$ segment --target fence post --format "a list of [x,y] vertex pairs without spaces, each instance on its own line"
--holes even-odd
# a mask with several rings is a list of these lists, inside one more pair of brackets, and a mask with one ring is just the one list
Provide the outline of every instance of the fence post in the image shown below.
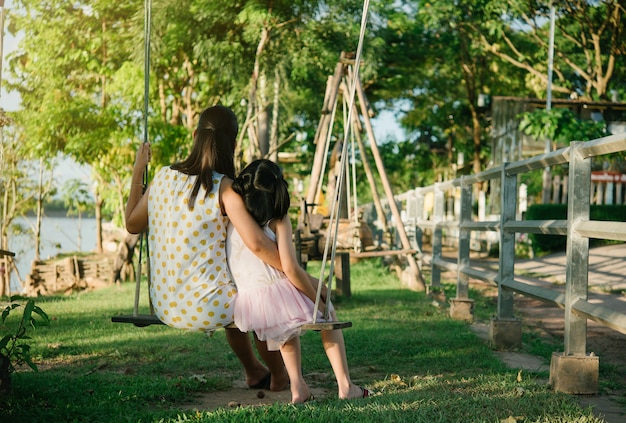
[[419,190],[415,188],[414,194],[416,210],[415,223],[416,237],[416,241],[419,248],[418,261],[421,269],[423,265],[423,251],[424,235],[421,223],[424,219],[424,213],[425,215],[424,206],[425,208],[424,194]]
[[443,220],[444,210],[444,192],[441,188],[441,184],[437,183],[434,186],[434,195],[433,216],[432,221],[433,225],[432,232],[433,233],[432,246],[431,284],[430,289],[436,291],[441,288],[441,271],[439,267],[435,265],[436,259],[442,258],[442,240],[443,232],[440,225]]
[[501,200],[499,264],[498,279],[497,278],[498,288],[497,315],[491,320],[490,331],[490,340],[494,348],[499,349],[521,348],[521,321],[515,318],[513,314],[513,303],[514,291],[505,286],[506,282],[514,279],[515,247],[515,233],[504,229],[507,222],[515,221],[517,206],[517,175],[507,173],[508,163],[505,163],[502,168],[501,179]]
[[565,295],[564,352],[556,352],[552,354],[550,373],[550,384],[555,391],[579,394],[593,394],[598,391],[599,359],[596,355],[586,355],[587,318],[573,313],[572,306],[580,299],[586,300],[588,292],[588,274],[589,238],[578,235],[576,228],[579,222],[589,220],[590,215],[591,159],[581,157],[579,150],[583,142],[571,142],[570,147],[569,179],[570,185],[568,200],[567,261]]
[[422,239],[419,226],[420,213],[423,213],[423,199],[419,203],[416,190],[412,190],[407,193],[405,209],[405,220],[404,224],[411,244],[411,247],[417,251],[417,257],[421,269],[422,251]]
[[472,185],[465,183],[466,176],[461,176],[461,187],[459,210],[459,223],[458,246],[456,294],[456,298],[452,299],[450,303],[450,314],[451,318],[473,322],[474,301],[469,298],[469,277],[462,271],[470,266],[470,243],[471,231],[463,227],[465,223],[469,223],[472,219]]

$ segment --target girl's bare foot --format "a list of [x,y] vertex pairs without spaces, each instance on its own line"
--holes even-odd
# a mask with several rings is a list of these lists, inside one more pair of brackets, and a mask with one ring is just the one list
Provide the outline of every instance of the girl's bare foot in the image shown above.
[[350,386],[350,390],[347,396],[344,397],[340,395],[340,399],[346,399],[365,398],[369,396],[371,392],[367,389],[353,384]]
[[291,404],[302,404],[307,402],[312,401],[315,399],[312,393],[309,392],[307,396],[301,397],[300,396],[297,400],[292,394],[292,399]]

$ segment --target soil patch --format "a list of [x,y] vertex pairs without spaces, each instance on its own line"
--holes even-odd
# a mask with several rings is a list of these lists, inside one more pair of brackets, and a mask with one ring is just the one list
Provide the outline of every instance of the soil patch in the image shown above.
[[[235,408],[240,407],[269,405],[279,403],[288,404],[291,400],[291,393],[289,389],[277,392],[266,390],[251,389],[247,387],[243,381],[234,381],[232,389],[226,391],[222,391],[206,393],[201,393],[194,395],[189,404],[183,405],[181,409],[191,411],[203,411],[212,410],[220,408]],[[315,400],[334,394],[325,389],[315,387],[309,382],[309,386]],[[311,381],[311,376],[304,375],[307,381]]]

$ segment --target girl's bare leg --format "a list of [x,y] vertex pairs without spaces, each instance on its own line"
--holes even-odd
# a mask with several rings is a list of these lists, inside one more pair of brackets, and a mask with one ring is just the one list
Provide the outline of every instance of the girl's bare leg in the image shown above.
[[[329,330],[327,331],[322,331],[321,335],[324,349],[329,360],[337,381],[338,387],[338,394],[340,399],[350,399],[363,397],[364,393],[363,389],[356,385],[351,380],[346,355],[345,344],[342,330]],[[331,313],[333,320],[337,320],[335,313]]]
[[294,337],[281,346],[280,352],[281,352],[289,377],[293,404],[302,403],[310,399],[311,395],[310,391],[302,375],[300,337]]

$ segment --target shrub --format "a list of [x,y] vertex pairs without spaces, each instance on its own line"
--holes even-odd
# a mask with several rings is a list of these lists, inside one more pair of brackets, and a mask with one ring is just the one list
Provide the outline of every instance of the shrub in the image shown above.
[[[525,220],[567,220],[567,204],[537,204],[529,207],[525,215]],[[533,252],[536,254],[556,252],[565,250],[567,240],[565,236],[557,235],[535,234],[529,234],[532,244]],[[590,219],[600,221],[624,221],[626,216],[626,205],[590,205]],[[600,241],[594,240],[595,245]]]
[[[49,317],[40,307],[36,306],[33,300],[28,300],[26,304],[21,318],[16,328],[12,329],[5,325],[7,319],[13,310],[22,306],[17,303],[12,303],[5,308],[1,316],[2,332],[9,332],[0,339],[0,393],[6,393],[10,392],[11,386],[11,373],[15,371],[16,366],[26,364],[37,372],[37,367],[32,361],[30,355],[30,345],[22,341],[32,339],[26,334],[29,327],[34,328],[41,325],[49,325]],[[40,316],[39,320],[35,318],[35,315]]]

